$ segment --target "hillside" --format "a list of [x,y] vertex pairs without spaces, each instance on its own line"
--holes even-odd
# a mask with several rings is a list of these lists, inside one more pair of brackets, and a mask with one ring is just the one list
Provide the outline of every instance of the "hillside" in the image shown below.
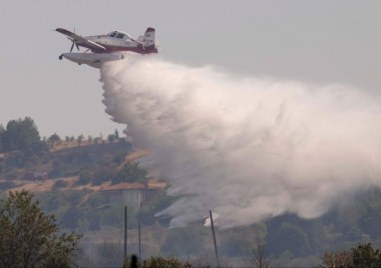
[[[153,255],[176,256],[191,260],[195,263],[214,263],[213,244],[209,228],[203,225],[203,219],[188,226],[172,229],[168,228],[170,219],[154,216],[180,198],[166,195],[167,182],[163,181],[155,174],[151,174],[139,166],[139,160],[150,152],[137,149],[116,133],[109,135],[107,140],[102,138],[66,137],[63,141],[56,133],[46,139],[40,139],[35,127],[29,119],[12,122],[11,127],[0,128],[0,196],[6,196],[9,190],[18,190],[25,189],[34,193],[44,210],[57,216],[64,230],[74,230],[84,235],[77,261],[82,266],[89,267],[120,266],[123,257],[123,242],[124,206],[128,206],[128,253],[137,253],[138,247],[137,229],[139,220],[142,228],[142,242],[143,258]],[[217,240],[220,256],[226,265],[246,266],[253,262],[253,251],[258,243],[264,243],[274,265],[287,267],[319,265],[323,252],[350,248],[361,243],[370,242],[377,246],[381,245],[381,233],[378,228],[381,223],[381,191],[375,188],[352,194],[339,202],[328,213],[317,219],[304,220],[291,213],[274,217],[264,222],[217,231]],[[30,130],[24,132],[24,127]]]

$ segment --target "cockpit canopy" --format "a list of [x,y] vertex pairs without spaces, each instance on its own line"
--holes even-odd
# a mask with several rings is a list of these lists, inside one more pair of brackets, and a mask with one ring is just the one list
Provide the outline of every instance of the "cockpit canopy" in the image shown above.
[[131,38],[128,34],[121,32],[117,31],[113,31],[108,34],[106,35],[109,37],[120,39],[131,39]]

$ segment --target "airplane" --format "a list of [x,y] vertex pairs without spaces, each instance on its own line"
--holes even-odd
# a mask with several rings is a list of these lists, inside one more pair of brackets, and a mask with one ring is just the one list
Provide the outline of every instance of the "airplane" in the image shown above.
[[[106,35],[87,36],[83,37],[78,35],[77,34],[62,28],[57,28],[56,31],[67,36],[72,41],[72,45],[70,49],[70,53],[64,53],[59,56],[60,61],[64,58],[77,63],[80,65],[85,64],[96,68],[100,68],[101,64],[105,62],[125,59],[123,53],[128,51],[143,54],[159,53],[155,44],[155,29],[151,27],[148,27],[143,36],[140,36],[136,39],[132,38],[129,34],[119,31],[113,31]],[[74,45],[80,51],[80,46],[88,49],[84,52],[78,52],[74,53],[73,51]]]

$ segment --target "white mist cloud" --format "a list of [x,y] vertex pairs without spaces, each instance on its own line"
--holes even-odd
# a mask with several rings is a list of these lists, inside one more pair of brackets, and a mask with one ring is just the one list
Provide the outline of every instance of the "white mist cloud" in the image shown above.
[[126,60],[104,65],[101,71],[106,109],[115,121],[127,125],[126,132],[136,146],[150,150],[154,169],[171,182],[170,193],[184,195],[184,197],[161,213],[173,216],[172,226],[181,226],[204,217],[210,209],[218,213],[216,224],[225,228],[240,225],[245,225],[287,212],[295,213],[304,218],[318,217],[328,210],[334,201],[343,194],[381,184],[381,119],[381,103],[379,98],[349,87],[334,85],[320,88],[295,82],[256,78],[236,78],[217,71],[211,67],[193,68],[167,62],[151,56],[128,55]]

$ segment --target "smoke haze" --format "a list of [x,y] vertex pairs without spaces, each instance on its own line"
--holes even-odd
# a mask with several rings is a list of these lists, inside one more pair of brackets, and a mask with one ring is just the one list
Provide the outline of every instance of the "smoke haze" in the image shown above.
[[160,214],[173,216],[171,226],[182,226],[192,221],[199,220],[208,215],[208,210],[214,210],[219,216],[214,223],[224,228],[249,224],[288,212],[304,218],[318,217],[327,211],[337,199],[347,194],[381,184],[380,155],[381,141],[380,98],[346,86],[334,85],[322,87],[308,85],[297,82],[250,77],[234,77],[219,71],[212,67],[192,68],[168,62],[152,56],[128,55],[124,61],[104,64],[101,70],[106,111],[117,122],[127,125],[126,132],[136,147],[150,150],[150,168],[171,182],[170,194],[184,196]]

